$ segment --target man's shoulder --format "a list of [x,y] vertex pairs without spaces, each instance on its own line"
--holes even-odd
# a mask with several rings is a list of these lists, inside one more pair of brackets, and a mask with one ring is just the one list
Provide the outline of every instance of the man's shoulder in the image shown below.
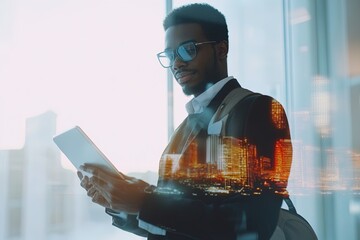
[[263,120],[268,119],[274,109],[278,109],[279,111],[284,112],[284,109],[280,102],[271,96],[259,93],[254,92],[248,95],[239,101],[228,111],[229,115],[228,120],[234,121],[238,121],[238,119],[249,119],[250,116],[258,116],[256,117],[262,116]]
[[[276,99],[271,96],[264,94],[256,92],[243,88],[238,88],[234,90],[233,91],[232,95],[233,101],[236,101],[236,104],[233,105],[233,107],[232,111],[241,109],[245,107],[266,108],[268,108],[275,104],[281,106],[281,104]],[[248,94],[239,101],[236,100],[236,98],[239,98],[238,94],[243,94],[244,92],[248,92]]]

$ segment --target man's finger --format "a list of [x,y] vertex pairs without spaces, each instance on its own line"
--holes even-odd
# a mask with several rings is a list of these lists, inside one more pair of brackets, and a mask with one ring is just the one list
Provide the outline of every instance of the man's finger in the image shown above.
[[115,179],[112,181],[107,181],[103,180],[100,178],[94,176],[90,178],[90,183],[95,186],[96,186],[97,189],[104,193],[107,193],[107,195],[111,195],[115,192],[119,195],[126,189],[129,187],[129,182],[125,180],[121,179]]
[[92,185],[90,182],[88,177],[86,175],[82,180],[80,184],[81,186],[82,187],[86,190],[88,190]]
[[98,192],[104,197],[107,202],[111,202],[113,198],[112,195],[115,189],[117,191],[121,190],[120,191],[122,190],[117,188],[112,187],[110,183],[105,182],[102,180],[94,176],[90,178],[91,185],[92,184],[97,191]]
[[92,165],[87,164],[83,164],[85,165],[82,165],[78,168],[81,168],[79,169],[87,173],[94,174],[94,173],[96,169],[96,167]]
[[77,175],[80,180],[82,180],[84,176],[83,175],[80,171],[77,171]]
[[113,174],[115,173],[109,171],[105,168],[98,166],[97,166],[90,164],[85,164],[80,166],[80,169],[92,175],[102,179],[103,180],[108,181],[112,181],[113,179],[117,179],[120,177],[121,179],[125,179],[126,177],[127,176],[118,171],[117,174]]
[[92,200],[93,202],[98,204],[104,207],[110,208],[111,206],[102,195],[97,192],[93,197]]
[[97,190],[95,186],[90,187],[87,191],[87,195],[90,197],[92,197],[96,194]]

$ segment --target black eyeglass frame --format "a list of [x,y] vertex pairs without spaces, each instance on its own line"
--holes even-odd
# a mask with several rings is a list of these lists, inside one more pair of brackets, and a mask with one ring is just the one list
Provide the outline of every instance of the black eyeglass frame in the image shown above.
[[[177,57],[181,59],[181,61],[185,62],[189,62],[196,58],[198,50],[198,46],[205,44],[213,44],[219,42],[217,41],[208,41],[200,42],[192,41],[188,41],[181,44],[175,49],[172,50],[173,54],[173,59],[169,59],[167,55],[165,54],[170,50],[166,50],[161,52],[157,54],[157,58],[158,58],[160,64],[165,68],[169,68],[174,64],[175,60]],[[179,49],[186,44],[188,44],[191,43],[195,46],[195,53],[193,57],[189,60],[184,60],[179,52]],[[165,65],[162,63],[161,58],[168,58],[169,62],[169,66]]]

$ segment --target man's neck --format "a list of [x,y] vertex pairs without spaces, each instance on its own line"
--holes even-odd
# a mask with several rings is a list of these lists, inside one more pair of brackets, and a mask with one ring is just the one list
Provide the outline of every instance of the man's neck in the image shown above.
[[225,84],[233,78],[232,76],[222,79],[214,84],[212,84],[201,94],[195,97],[189,102],[186,104],[186,108],[188,113],[194,113],[201,112],[208,104],[220,90]]
[[207,91],[207,90],[220,81],[228,77],[227,72],[225,73],[221,75],[220,75],[212,80],[211,80],[206,84],[204,89],[200,92],[193,94],[194,99],[195,98]]

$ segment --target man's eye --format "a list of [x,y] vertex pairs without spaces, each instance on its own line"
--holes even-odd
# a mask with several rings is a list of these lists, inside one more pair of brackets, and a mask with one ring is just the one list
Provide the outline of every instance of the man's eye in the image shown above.
[[187,53],[191,55],[195,53],[195,48],[193,44],[190,44],[183,47],[183,48]]

